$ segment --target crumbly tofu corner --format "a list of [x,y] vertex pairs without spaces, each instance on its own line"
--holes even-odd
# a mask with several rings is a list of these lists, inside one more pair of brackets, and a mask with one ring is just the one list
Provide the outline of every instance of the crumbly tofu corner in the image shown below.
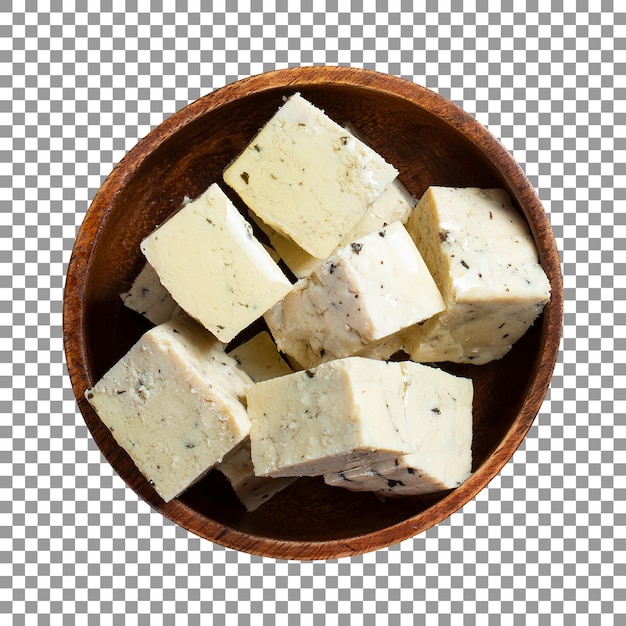
[[287,477],[275,478],[256,476],[251,456],[250,439],[246,438],[216,467],[226,478],[240,501],[249,512],[255,511],[262,505],[296,481],[299,477]]
[[136,277],[128,291],[121,294],[122,300],[127,307],[142,315],[155,325],[165,322],[182,314],[183,312],[160,282],[156,272],[149,263],[145,263],[140,272]]

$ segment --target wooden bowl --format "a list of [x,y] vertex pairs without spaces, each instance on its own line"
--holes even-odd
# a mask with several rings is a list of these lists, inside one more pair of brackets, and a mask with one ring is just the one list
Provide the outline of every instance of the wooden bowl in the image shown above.
[[[439,523],[477,495],[504,466],[525,437],[545,397],[557,357],[562,324],[562,281],[559,258],[549,220],[526,176],[505,148],[470,115],[431,91],[402,79],[362,69],[339,67],[306,67],[280,70],[238,81],[204,96],[167,119],[140,142],[116,166],[95,197],[78,234],[68,270],[64,306],[64,338],[68,370],[79,407],[96,442],[111,465],[136,493],[173,522],[210,541],[253,554],[285,559],[329,559],[369,552],[405,540]],[[216,471],[178,498],[165,504],[141,475],[84,398],[84,393],[125,353],[148,327],[141,317],[123,306],[119,294],[128,288],[143,263],[138,243],[188,197],[195,197],[220,178],[224,168],[280,106],[283,97],[298,91],[339,123],[351,121],[368,143],[399,169],[401,181],[418,198],[429,185],[505,187],[529,223],[553,294],[541,317],[503,360],[480,366],[450,366],[446,369],[472,378],[475,386],[473,458],[474,474],[457,489],[440,494],[382,502],[370,493],[354,493],[325,485],[320,477],[301,479],[254,512],[247,513]]]

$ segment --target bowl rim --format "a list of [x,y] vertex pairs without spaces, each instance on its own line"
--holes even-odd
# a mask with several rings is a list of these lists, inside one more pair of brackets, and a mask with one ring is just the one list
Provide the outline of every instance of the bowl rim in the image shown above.
[[[270,90],[291,89],[328,85],[376,90],[401,99],[438,117],[475,144],[509,187],[530,226],[551,284],[551,301],[545,306],[543,327],[551,330],[543,336],[544,348],[517,417],[497,448],[463,484],[424,511],[388,527],[346,539],[313,541],[279,540],[240,531],[199,515],[182,501],[176,499],[167,503],[147,501],[153,508],[172,521],[198,536],[223,546],[258,556],[294,560],[324,560],[353,556],[381,549],[411,538],[440,523],[474,498],[502,469],[522,442],[533,423],[546,396],[559,353],[563,319],[563,283],[559,254],[547,214],[526,174],[501,142],[471,115],[446,98],[407,79],[368,69],[345,66],[312,65],[278,69],[241,79],[214,90],[192,102],[164,120],[128,151],[107,177],[93,198],[77,234],[67,270],[63,306],[63,326],[64,348],[69,377],[80,410],[97,444],[101,447],[98,435],[85,417],[94,413],[83,392],[94,384],[88,372],[84,321],[85,287],[91,258],[100,234],[100,226],[106,219],[120,190],[151,152],[181,128],[207,113],[243,97]],[[145,501],[144,496],[124,478],[127,483]]]

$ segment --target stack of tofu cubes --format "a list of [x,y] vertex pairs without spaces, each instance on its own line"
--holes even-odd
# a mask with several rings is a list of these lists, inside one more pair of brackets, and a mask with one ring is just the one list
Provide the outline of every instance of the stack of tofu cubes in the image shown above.
[[[147,264],[122,300],[155,324],[105,376],[86,392],[86,398],[159,495],[169,502],[214,468],[222,472],[250,512],[301,476],[322,476],[329,485],[386,496],[414,495],[455,488],[472,473],[472,380],[447,373],[433,364],[446,361],[480,364],[503,357],[536,319],[549,297],[549,286],[528,228],[504,190],[430,187],[418,204],[398,180],[398,171],[361,140],[353,128],[340,125],[300,95],[294,93],[223,172],[224,183],[241,199],[241,212],[217,181],[196,199],[187,202],[140,244]],[[244,344],[237,337],[261,320],[266,328]]]

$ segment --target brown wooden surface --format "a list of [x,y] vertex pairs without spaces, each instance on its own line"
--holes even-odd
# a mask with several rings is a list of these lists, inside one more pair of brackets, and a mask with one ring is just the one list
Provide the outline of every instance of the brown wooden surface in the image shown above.
[[[410,538],[443,520],[475,496],[498,473],[523,440],[545,397],[558,353],[562,323],[563,291],[559,257],[548,218],[525,174],[499,142],[471,116],[434,93],[405,80],[366,70],[341,67],[305,67],[277,71],[243,80],[206,95],[171,117],[136,145],[112,172],[94,199],[78,235],[68,270],[64,307],[64,333],[67,364],[78,405],[99,448],[123,479],[146,501],[176,523],[206,539],[249,553],[286,559],[328,559],[368,552]],[[253,513],[246,513],[223,480],[214,471],[179,499],[166,504],[153,491],[84,399],[84,390],[94,384],[131,346],[149,326],[141,317],[123,306],[119,294],[129,286],[142,265],[139,242],[180,205],[185,196],[194,197],[221,178],[222,171],[282,103],[282,98],[298,91],[339,123],[351,121],[368,143],[398,168],[402,182],[418,198],[429,185],[505,187],[529,222],[552,287],[552,298],[538,322],[503,360],[482,366],[444,365],[444,369],[472,377],[475,385],[474,418],[474,474],[459,489],[434,496],[406,498],[382,503],[374,495],[327,487],[321,479],[301,479]]]

